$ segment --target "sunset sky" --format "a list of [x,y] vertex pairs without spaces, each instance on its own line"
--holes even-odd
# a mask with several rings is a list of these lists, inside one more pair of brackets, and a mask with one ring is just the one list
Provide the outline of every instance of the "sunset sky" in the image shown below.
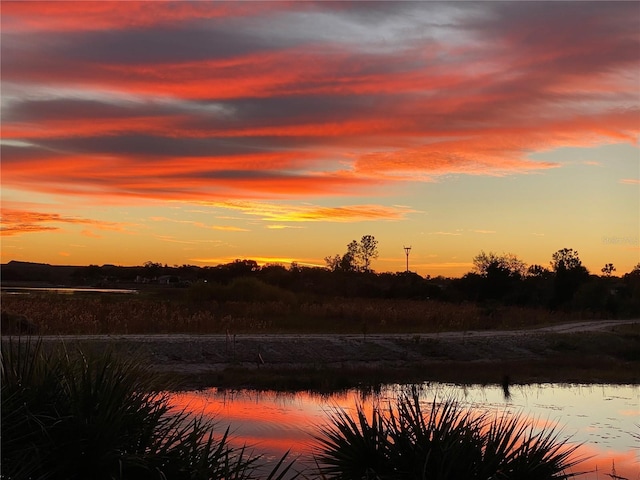
[[17,2],[1,1],[1,102],[2,262],[14,260],[76,265],[95,264],[140,265],[146,261],[174,264],[214,265],[244,258],[272,262],[324,265],[323,257],[345,252],[348,242],[369,233],[378,239],[380,256],[372,265],[376,271],[402,271],[405,267],[404,245],[411,245],[410,268],[423,275],[460,276],[471,269],[471,259],[481,250],[516,254],[527,263],[548,266],[552,253],[564,247],[577,250],[584,264],[595,274],[610,261],[622,275],[640,260],[640,2],[355,2]]

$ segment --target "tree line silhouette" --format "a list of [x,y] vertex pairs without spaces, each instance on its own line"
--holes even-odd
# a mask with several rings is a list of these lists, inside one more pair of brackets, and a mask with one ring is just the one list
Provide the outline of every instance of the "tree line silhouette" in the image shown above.
[[[325,257],[326,267],[310,267],[293,263],[288,266],[277,264],[260,265],[254,260],[240,259],[224,264],[202,267],[191,265],[174,266],[148,261],[141,266],[125,267],[111,265],[76,267],[69,274],[69,281],[79,285],[110,286],[142,280],[152,284],[162,278],[172,280],[167,284],[196,289],[207,283],[226,286],[239,279],[252,278],[252,282],[246,283],[246,288],[253,289],[260,285],[278,287],[306,299],[314,296],[433,300],[457,303],[474,302],[488,307],[508,305],[566,311],[581,311],[609,317],[636,316],[640,314],[640,263],[629,272],[619,277],[613,275],[616,267],[608,262],[601,270],[600,275],[590,273],[583,264],[576,249],[564,248],[552,253],[548,268],[542,265],[528,265],[514,254],[500,254],[482,251],[474,257],[472,270],[458,278],[421,276],[413,272],[374,272],[371,262],[378,257],[377,240],[371,235],[365,235],[359,242],[354,240],[348,244],[346,253]],[[3,266],[3,282],[14,280],[53,280],[51,274],[33,267],[28,279],[16,269],[17,261]]]

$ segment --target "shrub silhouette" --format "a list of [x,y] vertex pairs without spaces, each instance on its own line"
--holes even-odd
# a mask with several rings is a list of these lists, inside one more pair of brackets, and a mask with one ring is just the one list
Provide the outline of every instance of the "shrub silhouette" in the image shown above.
[[386,412],[374,408],[369,420],[362,407],[358,408],[354,419],[345,411],[338,410],[332,417],[332,424],[323,428],[317,439],[319,443],[317,459],[322,477],[328,479],[377,479],[384,480],[421,479],[450,480],[467,479],[491,479],[536,480],[567,479],[578,474],[565,472],[582,460],[572,458],[578,446],[568,446],[553,430],[536,433],[531,426],[517,416],[491,417],[487,414],[475,415],[449,400],[439,403],[434,400],[428,412],[423,412],[417,395],[400,397],[395,407]]
[[[76,352],[45,353],[41,343],[21,340],[2,343],[2,479],[40,478],[73,480],[78,479],[208,479],[251,479],[259,457],[248,456],[243,448],[230,447],[228,440],[228,430],[214,436],[214,424],[210,421],[192,417],[185,411],[176,411],[170,406],[168,394],[155,392],[152,387],[153,375],[134,359],[121,360],[108,353]],[[291,464],[278,475],[282,460],[271,473],[274,479],[285,473]]]

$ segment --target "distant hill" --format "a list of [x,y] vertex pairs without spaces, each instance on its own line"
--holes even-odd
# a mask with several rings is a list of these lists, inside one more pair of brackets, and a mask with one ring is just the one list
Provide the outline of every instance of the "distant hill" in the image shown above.
[[[96,265],[52,265],[44,263],[25,262],[13,260],[5,264],[0,264],[0,281],[3,286],[25,286],[36,283],[49,286],[98,286],[103,287],[126,283],[134,283],[139,276],[156,278],[162,275],[177,275],[177,268],[154,264],[154,268],[146,268],[142,266],[117,266],[112,264]],[[184,277],[187,272],[183,269],[180,276]],[[193,269],[198,267],[188,267]]]
[[73,275],[80,267],[63,265],[63,266],[40,263],[17,261],[13,260],[5,264],[0,264],[0,281],[4,284],[18,282],[40,282],[54,284],[68,284],[73,283]]

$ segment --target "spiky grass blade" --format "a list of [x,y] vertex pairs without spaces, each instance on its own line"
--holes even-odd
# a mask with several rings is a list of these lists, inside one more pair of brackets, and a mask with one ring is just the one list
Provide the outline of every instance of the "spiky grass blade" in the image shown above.
[[331,416],[332,425],[323,429],[317,443],[321,451],[317,457],[320,475],[330,479],[427,479],[432,480],[485,479],[544,480],[567,479],[577,474],[566,471],[583,460],[575,458],[575,451],[580,446],[569,446],[554,429],[535,433],[532,427],[518,416],[511,418],[504,416],[490,419],[487,413],[476,414],[470,410],[466,410],[453,400],[433,401],[428,412],[423,412],[417,394],[410,397],[400,397],[386,415],[381,415],[379,410],[375,410],[370,424],[359,406],[355,420],[342,410]]
[[390,467],[388,463],[388,434],[383,416],[378,409],[373,408],[371,424],[368,420],[362,407],[358,406],[355,420],[346,411],[338,410],[332,414],[330,426],[320,427],[320,433],[316,438],[323,450],[316,460],[321,466],[321,473],[328,478],[377,478],[385,475]]
[[252,478],[258,458],[247,454],[245,448],[234,448],[229,445],[228,429],[220,436],[214,436],[214,423],[199,417],[194,419],[185,411],[174,411],[170,406],[168,394],[156,393],[152,387],[153,379],[148,370],[134,359],[124,360],[108,352],[70,351],[64,349],[53,354],[44,354],[40,342],[2,342],[2,457],[3,479],[30,478],[48,480],[101,479],[242,480]]

